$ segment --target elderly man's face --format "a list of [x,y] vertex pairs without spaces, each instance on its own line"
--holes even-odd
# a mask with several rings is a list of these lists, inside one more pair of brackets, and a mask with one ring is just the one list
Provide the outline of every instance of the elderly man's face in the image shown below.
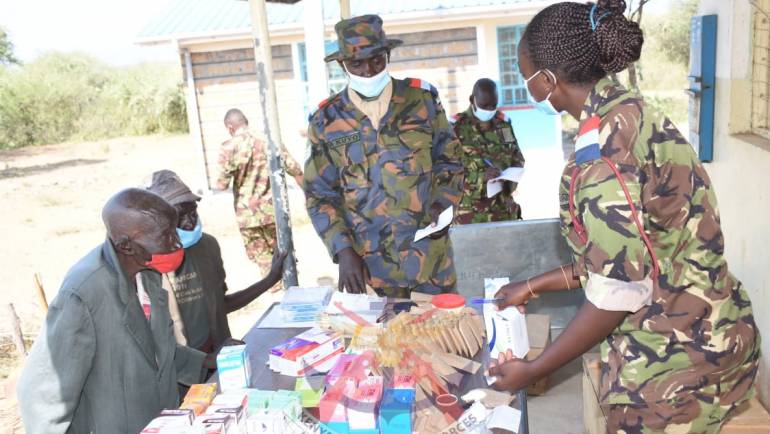
[[363,77],[371,77],[376,75],[384,70],[387,64],[387,53],[383,53],[364,59],[355,59],[343,60],[344,68],[351,74]]
[[143,228],[140,232],[134,235],[133,242],[143,248],[150,255],[171,253],[183,247],[178,237],[176,230],[176,226],[178,219],[176,212],[173,208],[169,207],[169,212],[159,215],[148,215]]

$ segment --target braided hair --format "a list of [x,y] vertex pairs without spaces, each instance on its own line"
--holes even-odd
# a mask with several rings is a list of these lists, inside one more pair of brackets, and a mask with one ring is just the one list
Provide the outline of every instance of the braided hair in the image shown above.
[[567,82],[578,84],[594,83],[608,74],[620,72],[639,59],[644,40],[642,32],[638,24],[627,19],[624,15],[627,3],[623,0],[597,0],[596,4],[588,3],[565,2],[554,4],[544,9],[535,16],[528,25],[522,37],[522,47],[537,69],[549,69]]

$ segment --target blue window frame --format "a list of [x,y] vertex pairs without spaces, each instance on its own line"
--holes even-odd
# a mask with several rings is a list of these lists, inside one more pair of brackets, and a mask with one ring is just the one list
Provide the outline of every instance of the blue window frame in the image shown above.
[[505,106],[512,106],[525,105],[529,104],[527,96],[526,85],[519,71],[518,64],[518,45],[520,41],[526,25],[516,25],[512,26],[498,27],[497,32],[497,41],[499,64],[499,72],[500,80],[499,85],[500,105]]

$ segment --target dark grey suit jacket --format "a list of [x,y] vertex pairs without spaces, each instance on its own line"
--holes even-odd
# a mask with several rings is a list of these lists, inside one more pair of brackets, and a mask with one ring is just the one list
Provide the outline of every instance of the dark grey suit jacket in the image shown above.
[[19,405],[27,433],[138,433],[162,408],[176,408],[179,403],[177,381],[192,383],[202,381],[204,353],[175,344],[166,291],[155,285],[146,286],[152,305],[151,322],[146,320],[137,297],[134,283],[128,281],[120,266],[110,241],[106,240],[102,246],[93,250],[70,269],[58,294],[52,302],[43,327],[29,355],[18,384]]

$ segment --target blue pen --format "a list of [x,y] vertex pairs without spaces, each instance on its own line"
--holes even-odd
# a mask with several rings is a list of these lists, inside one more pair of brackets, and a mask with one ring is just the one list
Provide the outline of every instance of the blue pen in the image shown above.
[[503,298],[491,298],[491,299],[476,297],[478,298],[472,298],[470,301],[471,304],[478,304],[493,303],[497,303],[504,300]]
[[489,159],[485,158],[483,160],[486,165],[491,168],[495,168],[495,166]]

